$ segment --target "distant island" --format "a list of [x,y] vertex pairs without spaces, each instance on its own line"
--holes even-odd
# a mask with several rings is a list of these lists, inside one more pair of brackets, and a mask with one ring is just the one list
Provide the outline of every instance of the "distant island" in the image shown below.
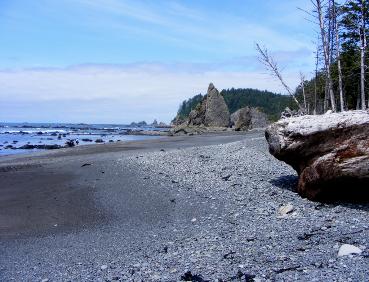
[[[296,107],[291,97],[286,95],[277,94],[266,90],[262,90],[247,88],[241,88],[237,89],[233,88],[223,90],[219,93],[223,96],[231,114],[242,108],[247,106],[257,108],[259,109],[267,115],[270,121],[275,121],[279,119],[281,114],[285,108],[295,109]],[[180,105],[175,119],[184,120],[188,117],[189,113],[201,102],[206,95],[199,94],[182,102]]]

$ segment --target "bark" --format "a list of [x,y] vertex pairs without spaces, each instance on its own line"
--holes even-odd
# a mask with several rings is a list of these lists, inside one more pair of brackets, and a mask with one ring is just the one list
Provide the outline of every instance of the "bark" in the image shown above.
[[361,17],[360,36],[361,46],[360,50],[361,56],[361,76],[360,80],[361,90],[361,99],[362,109],[365,110],[366,108],[365,87],[365,53],[367,45],[366,41],[365,24],[365,20],[364,16],[365,13],[364,8],[365,4],[365,0],[362,0],[361,11]]
[[305,111],[307,114],[308,112],[307,104],[306,100],[305,87],[304,87],[305,85],[304,84],[305,78],[303,74],[301,73],[300,72],[301,85],[303,98]]
[[316,115],[317,113],[317,86],[318,72],[319,56],[319,47],[317,47],[316,56],[315,74],[314,87],[314,107],[313,114]]
[[329,49],[330,40],[329,36],[330,30],[328,30],[328,35],[327,33],[324,22],[322,9],[321,0],[316,0],[316,8],[317,8],[319,24],[321,33],[321,37],[322,41],[325,66],[327,77],[327,83],[326,96],[329,96],[332,111],[335,112],[336,110],[336,106],[332,83],[330,57],[331,59],[330,52],[330,47]]
[[344,111],[345,108],[344,103],[343,84],[342,77],[341,60],[340,55],[340,46],[339,33],[339,29],[337,15],[336,5],[333,1],[333,16],[335,23],[335,33],[336,47],[336,51],[338,72],[339,88],[340,108],[341,112]]

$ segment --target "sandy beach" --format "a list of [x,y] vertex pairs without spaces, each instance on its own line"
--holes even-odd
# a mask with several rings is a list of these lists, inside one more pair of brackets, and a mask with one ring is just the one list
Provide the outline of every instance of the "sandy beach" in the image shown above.
[[[369,255],[369,204],[319,203],[303,199],[294,191],[297,179],[295,172],[289,167],[273,158],[268,152],[263,130],[240,134],[228,133],[210,135],[166,137],[153,140],[83,146],[26,155],[0,157],[0,281],[175,281],[190,279],[197,281],[290,281],[349,281],[365,281],[369,275],[368,261]],[[360,246],[363,254],[341,257],[337,256],[338,248],[345,243]],[[288,204],[293,206],[292,211],[282,216],[278,214],[279,207]]]

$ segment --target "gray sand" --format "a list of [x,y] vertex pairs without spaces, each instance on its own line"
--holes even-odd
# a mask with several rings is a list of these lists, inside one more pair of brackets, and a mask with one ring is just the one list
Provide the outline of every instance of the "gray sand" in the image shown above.
[[[294,191],[297,179],[294,171],[269,155],[262,131],[247,134],[164,138],[160,140],[90,146],[26,156],[0,158],[0,281],[40,281],[44,279],[51,281],[142,281],[177,281],[190,270],[194,280],[250,281],[253,276],[260,281],[369,281],[369,204],[321,204],[300,198]],[[364,251],[359,255],[337,257],[339,247],[345,243],[355,245]],[[279,207],[291,202],[295,210],[282,218],[278,214]]]

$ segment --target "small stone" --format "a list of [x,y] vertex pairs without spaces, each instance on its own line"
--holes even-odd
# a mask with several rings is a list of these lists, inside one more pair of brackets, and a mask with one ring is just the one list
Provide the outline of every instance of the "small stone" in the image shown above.
[[357,247],[353,245],[347,244],[343,244],[340,248],[338,252],[338,257],[345,256],[353,254],[359,254],[363,251]]
[[103,270],[105,270],[109,267],[106,265],[102,265],[100,269]]
[[284,205],[279,208],[278,213],[280,217],[284,217],[288,215],[286,214],[289,214],[294,211],[294,207],[291,203],[287,203],[289,204]]
[[41,282],[49,282],[49,279],[47,278],[43,279],[42,278]]
[[196,217],[195,219],[194,217],[191,221],[192,223],[193,221],[193,223],[197,221]]

